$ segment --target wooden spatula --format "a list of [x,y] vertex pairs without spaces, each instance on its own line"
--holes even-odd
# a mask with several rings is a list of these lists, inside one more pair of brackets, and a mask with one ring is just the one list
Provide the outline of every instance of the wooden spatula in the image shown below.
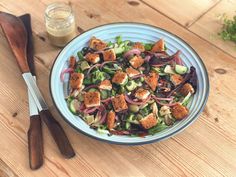
[[46,103],[43,98],[41,93],[37,86],[31,73],[30,72],[29,67],[27,61],[26,53],[27,39],[27,34],[24,26],[21,20],[17,17],[8,13],[0,12],[0,24],[6,37],[11,48],[17,60],[18,65],[22,72],[22,75],[35,102],[38,108],[41,117],[46,124],[50,131],[61,153],[64,157],[69,158],[74,157],[75,153],[64,131],[59,123],[55,119],[50,112]]

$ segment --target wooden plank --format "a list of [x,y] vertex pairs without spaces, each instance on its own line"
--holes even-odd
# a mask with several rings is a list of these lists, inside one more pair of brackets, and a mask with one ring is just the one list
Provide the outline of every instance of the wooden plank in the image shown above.
[[[0,151],[2,151],[1,157],[5,154],[5,160],[10,160],[13,155],[20,154],[21,156],[10,162],[17,168],[19,159],[20,157],[23,161],[19,170],[15,173],[20,176],[30,176],[30,170],[27,163],[28,158],[27,153],[26,134],[28,126],[27,92],[22,79],[16,79],[16,81],[12,80],[9,82],[6,76],[10,72],[12,78],[20,78],[20,72],[15,63],[15,60],[8,49],[8,46],[5,39],[0,42],[5,46],[0,50],[7,52],[1,55],[4,58],[10,58],[7,60],[1,60],[0,64],[4,68],[0,71],[2,72],[0,79],[1,83],[1,103],[5,102],[5,104],[0,106],[2,118],[1,116],[0,124],[5,126],[17,136],[18,140],[22,141],[24,144],[22,145],[17,142],[14,142],[18,145],[25,151],[20,153],[18,147],[11,151],[12,156],[7,155],[9,152],[4,151],[4,145],[0,145]],[[58,176],[75,176],[81,172],[81,176],[104,176],[106,173],[98,169],[94,169],[93,166],[100,162],[100,155],[103,150],[102,145],[96,144],[101,142],[94,143],[94,141],[90,140],[91,144],[85,143],[87,141],[82,141],[86,145],[84,156],[78,157],[69,161],[62,165],[64,160],[60,155],[56,146],[49,135],[49,132],[44,127],[44,143],[46,160],[42,171],[51,176],[55,175]],[[112,159],[114,165],[118,166],[122,163],[128,167],[129,172],[124,171],[127,175],[136,174],[142,175],[131,163],[122,159],[119,154],[113,152],[113,158],[109,157],[109,153],[103,155],[104,164],[100,163],[100,166],[107,170],[107,174],[113,172],[120,173],[118,169],[114,170],[109,168],[106,163],[107,159]],[[40,86],[44,85],[47,87],[48,80],[45,80],[49,74],[41,65],[37,65],[37,70],[40,71],[39,75],[44,79]],[[65,121],[64,123],[60,117],[60,123],[64,124],[64,129],[68,134],[73,136],[77,134],[67,124],[65,127]],[[13,139],[4,134],[0,134],[1,139]],[[48,88],[40,87],[48,96]],[[73,141],[78,141],[79,137],[77,135]],[[79,144],[75,147],[83,148],[83,146]],[[100,153],[95,149],[100,146]],[[47,171],[45,168],[49,168],[53,173]],[[6,145],[5,147],[15,147],[12,145]],[[56,117],[57,118],[61,116],[57,112]],[[14,66],[8,69],[7,66]],[[93,146],[93,153],[90,152]],[[44,175],[39,173],[39,177]],[[4,130],[3,131],[9,134],[10,133]],[[46,77],[42,75],[46,73]],[[52,110],[55,115],[55,110]],[[88,145],[90,148],[86,149]],[[13,142],[16,141],[14,138]],[[89,159],[89,162],[86,160]]]
[[192,25],[189,29],[206,40],[228,53],[234,57],[236,57],[236,48],[235,43],[229,41],[225,41],[221,39],[218,35],[218,34],[221,30],[222,25],[219,19],[217,16],[221,15],[225,12],[229,18],[232,18],[235,14],[236,16],[235,11],[236,1],[234,0],[223,0],[201,18]]
[[17,176],[5,162],[1,159],[0,160],[0,176],[3,177],[17,177]]
[[[104,1],[100,2],[93,0],[88,3],[84,0],[71,2],[77,13],[79,27],[85,30],[104,23],[119,21],[133,21],[149,23],[166,29],[178,35],[193,46],[204,60],[209,71],[211,86],[211,94],[205,111],[197,121],[190,127],[180,134],[168,140],[150,145],[131,147],[112,145],[96,141],[78,133],[63,121],[53,106],[51,106],[54,115],[61,123],[69,137],[77,153],[76,157],[70,160],[64,160],[59,154],[52,139],[49,135],[48,131],[44,127],[45,153],[46,160],[44,167],[34,174],[40,176],[47,173],[47,176],[87,176],[224,176],[233,176],[236,172],[235,163],[236,165],[236,122],[232,121],[236,111],[233,107],[236,101],[236,86],[232,81],[236,72],[236,62],[233,58],[219,50],[202,39],[186,30],[172,21],[141,2],[131,3],[124,1]],[[4,118],[1,117],[0,126],[5,133],[0,135],[0,139],[6,139],[4,147],[0,146],[0,158],[19,176],[32,176],[28,168],[26,152],[27,148],[26,139],[26,133],[28,126],[28,121],[24,118],[28,116],[27,99],[24,85],[19,72],[5,40],[1,37],[0,45],[1,57],[0,63],[3,69],[0,70],[0,80],[2,85],[0,90],[0,94],[3,95],[0,102],[0,110]],[[59,49],[50,46],[44,31],[43,25],[44,25],[42,12],[49,1],[36,2],[18,1],[9,0],[7,3],[0,1],[3,7],[8,9],[18,15],[28,12],[32,14],[34,37],[36,45],[36,66],[40,87],[46,97],[46,101],[52,105],[48,89],[48,83],[49,69],[53,60]],[[8,158],[8,153],[16,154],[16,160]],[[13,73],[11,82],[5,78],[9,73]],[[11,151],[6,147],[12,147],[14,142],[19,148],[12,148]],[[45,40],[40,39],[39,35],[45,36]],[[11,117],[17,113],[15,120]],[[4,104],[9,99],[11,103]],[[38,11],[34,12],[37,5]],[[160,22],[155,19],[162,19]],[[6,57],[8,60],[1,59]],[[92,10],[91,7],[97,7]]]
[[[190,25],[203,14],[206,12],[218,2],[220,1],[218,0],[200,0],[196,1],[182,0],[181,1],[177,0],[155,0],[157,1],[149,0],[141,0],[146,3],[152,7],[156,10],[172,19],[176,22],[184,26],[188,26]],[[155,19],[158,20],[163,20],[161,19]]]

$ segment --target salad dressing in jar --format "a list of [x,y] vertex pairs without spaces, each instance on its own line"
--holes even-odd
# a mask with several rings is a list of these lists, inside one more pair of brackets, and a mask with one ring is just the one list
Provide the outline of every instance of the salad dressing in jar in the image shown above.
[[45,19],[46,27],[49,39],[52,44],[59,47],[62,47],[77,35],[76,30],[75,18],[72,10],[71,6],[68,5],[64,3],[55,3],[48,5],[45,12]]

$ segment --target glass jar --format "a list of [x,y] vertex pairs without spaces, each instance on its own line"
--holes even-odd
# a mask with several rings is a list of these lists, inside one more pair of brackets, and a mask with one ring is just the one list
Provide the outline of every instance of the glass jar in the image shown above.
[[53,3],[48,5],[45,11],[45,18],[46,28],[50,42],[54,45],[57,46],[62,47],[77,35],[76,32],[76,27],[74,14],[72,9],[70,5],[60,2],[56,2],[58,3]]

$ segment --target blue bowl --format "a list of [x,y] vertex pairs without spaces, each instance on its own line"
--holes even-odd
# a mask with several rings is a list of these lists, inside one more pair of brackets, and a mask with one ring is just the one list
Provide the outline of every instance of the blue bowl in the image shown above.
[[[52,98],[56,107],[64,119],[68,123],[77,130],[84,134],[96,139],[99,140],[111,143],[129,145],[138,145],[150,143],[162,140],[172,136],[180,132],[196,120],[205,107],[209,93],[209,81],[207,72],[204,63],[196,52],[187,43],[177,36],[163,29],[151,25],[136,23],[114,23],[110,24],[104,25],[91,29],[81,34],[72,40],[61,50],[56,59],[51,70],[50,79],[50,89]],[[60,80],[60,74],[62,70],[68,67],[67,61],[71,55],[77,56],[77,52],[87,45],[88,47],[88,42],[92,36],[94,36],[105,41],[114,41],[115,37],[121,35],[124,40],[138,41],[140,42],[153,43],[162,38],[164,39],[168,50],[166,51],[170,54],[174,54],[177,50],[181,50],[181,57],[185,65],[189,67],[193,65],[196,69],[198,78],[198,89],[191,102],[188,106],[190,113],[185,119],[178,121],[171,127],[153,135],[149,135],[143,138],[141,137],[117,136],[118,135],[109,136],[105,134],[100,134],[91,128],[79,117],[72,114],[68,108],[64,96],[64,85]]]

